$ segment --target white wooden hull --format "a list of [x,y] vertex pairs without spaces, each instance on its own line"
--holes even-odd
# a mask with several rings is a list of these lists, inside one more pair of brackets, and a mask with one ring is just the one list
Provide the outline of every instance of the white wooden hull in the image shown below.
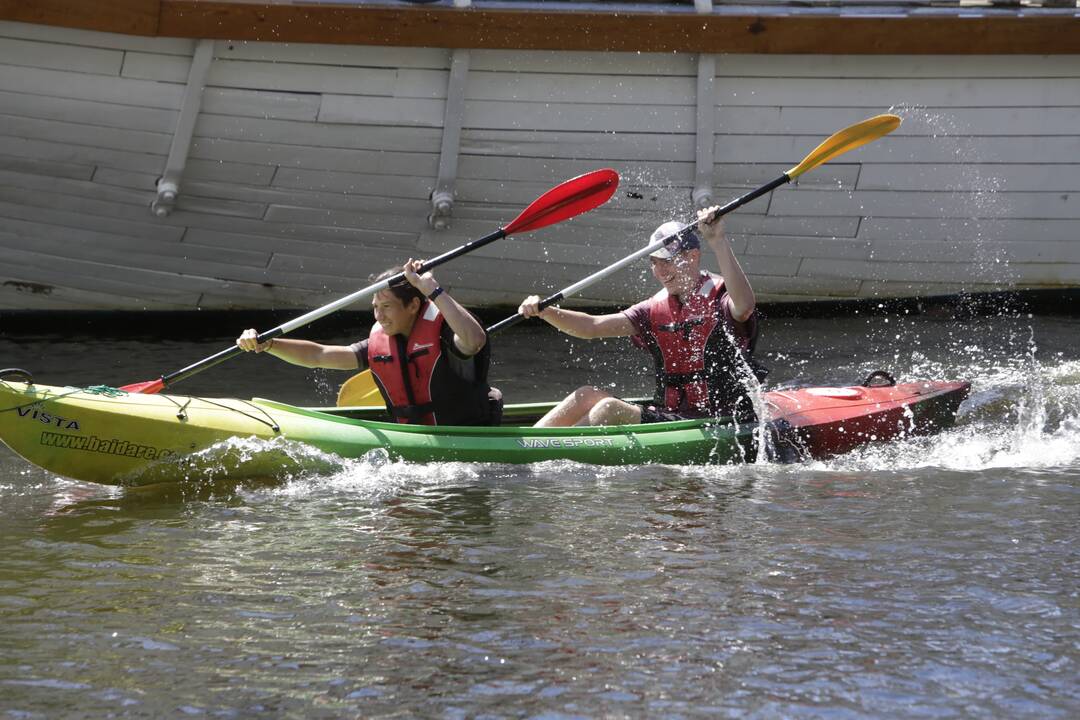
[[[614,167],[624,179],[617,197],[604,208],[533,236],[508,238],[442,268],[439,278],[469,304],[514,304],[528,292],[551,293],[634,250],[659,222],[689,218],[694,181],[696,55],[472,50],[452,225],[439,232],[426,223],[437,175],[451,51],[439,49],[217,42],[175,212],[159,219],[149,209],[168,154],[196,42],[0,22],[0,309],[133,309],[310,308],[365,285],[370,275],[409,257],[429,257],[506,224],[539,193],[563,179],[599,167]],[[781,174],[834,130],[890,108],[906,119],[897,133],[829,164],[730,215],[727,226],[761,301],[915,296],[1015,288],[1077,287],[1080,276],[1080,56],[860,56],[730,55],[717,57],[714,197],[722,202]],[[653,281],[645,266],[591,287],[576,302],[617,306],[649,293]]]

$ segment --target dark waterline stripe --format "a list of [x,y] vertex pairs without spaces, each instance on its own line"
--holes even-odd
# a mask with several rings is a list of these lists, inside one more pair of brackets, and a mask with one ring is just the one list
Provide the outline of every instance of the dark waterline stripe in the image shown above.
[[[134,311],[80,310],[0,310],[0,334],[9,336],[42,333],[69,333],[77,336],[112,337],[148,337],[199,338],[215,334],[228,334],[244,327],[271,327],[294,317],[298,309],[284,310]],[[1080,288],[1068,288],[945,295],[917,298],[878,298],[780,303],[759,303],[760,310],[769,318],[837,318],[859,316],[921,315],[959,319],[1031,313],[1037,315],[1080,317]],[[359,311],[341,311],[312,324],[321,330],[347,332],[372,325],[372,313]],[[501,319],[517,308],[501,305],[472,309],[487,324]],[[617,309],[609,306],[577,308],[595,312],[610,312]]]

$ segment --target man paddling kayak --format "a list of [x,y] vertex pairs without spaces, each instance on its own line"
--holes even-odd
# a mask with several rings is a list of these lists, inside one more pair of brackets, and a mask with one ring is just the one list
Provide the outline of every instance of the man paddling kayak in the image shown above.
[[403,267],[389,269],[374,279],[380,281],[402,272],[407,280],[374,294],[372,304],[376,322],[367,339],[351,345],[325,345],[309,341],[275,338],[259,345],[255,329],[247,329],[236,341],[237,346],[248,352],[266,352],[288,362],[305,367],[350,370],[370,368],[389,413],[397,422],[432,425],[498,425],[502,393],[486,384],[491,355],[486,333],[479,321],[442,289],[430,271],[419,276],[423,261],[410,259]]
[[562,332],[581,338],[631,337],[635,345],[650,352],[656,364],[656,393],[653,404],[644,407],[618,399],[602,389],[585,385],[568,396],[536,423],[540,427],[568,426],[584,422],[593,425],[630,424],[731,415],[744,422],[756,417],[747,391],[754,381],[749,355],[756,341],[758,320],[754,293],[724,234],[722,220],[712,218],[718,206],[699,211],[697,227],[717,257],[721,275],[701,270],[700,239],[692,227],[679,232],[682,224],[672,221],[659,226],[649,239],[649,244],[676,233],[672,240],[650,255],[653,274],[664,288],[654,296],[619,313],[598,316],[552,306],[540,311],[538,295],[528,296],[518,309],[524,317],[538,316]]

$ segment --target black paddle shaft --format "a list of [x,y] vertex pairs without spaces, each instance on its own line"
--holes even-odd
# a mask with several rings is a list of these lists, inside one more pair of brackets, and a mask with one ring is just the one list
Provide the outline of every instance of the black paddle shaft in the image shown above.
[[784,184],[790,182],[791,178],[785,173],[768,183],[731,201],[717,210],[712,219],[714,220],[721,217],[771,191]]
[[[713,220],[725,215],[763,195],[790,181],[790,177],[785,173],[772,181],[731,201],[717,210],[713,216]],[[525,320],[523,315],[517,313],[487,328],[486,331],[489,335],[513,326]],[[565,298],[563,290],[546,298],[539,303],[538,307],[541,311]]]

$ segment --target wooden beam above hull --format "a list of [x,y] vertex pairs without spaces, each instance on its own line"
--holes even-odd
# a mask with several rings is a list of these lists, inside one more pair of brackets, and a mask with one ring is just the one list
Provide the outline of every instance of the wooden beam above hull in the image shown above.
[[158,24],[161,0],[110,0],[106,2],[81,2],[77,0],[0,0],[0,19],[46,25],[50,25],[135,35],[158,36]]
[[387,6],[221,0],[117,0],[89,5],[83,0],[0,0],[0,19],[139,35],[208,39],[420,47],[712,53],[809,54],[1039,54],[1080,54],[1080,14],[1074,11],[1000,10],[976,12],[962,11],[873,16],[799,12],[797,7],[786,8],[783,14],[763,8],[760,14],[732,14],[719,9],[709,16],[677,8],[663,13],[635,10],[633,5],[605,12],[590,10],[500,9],[399,5]]

